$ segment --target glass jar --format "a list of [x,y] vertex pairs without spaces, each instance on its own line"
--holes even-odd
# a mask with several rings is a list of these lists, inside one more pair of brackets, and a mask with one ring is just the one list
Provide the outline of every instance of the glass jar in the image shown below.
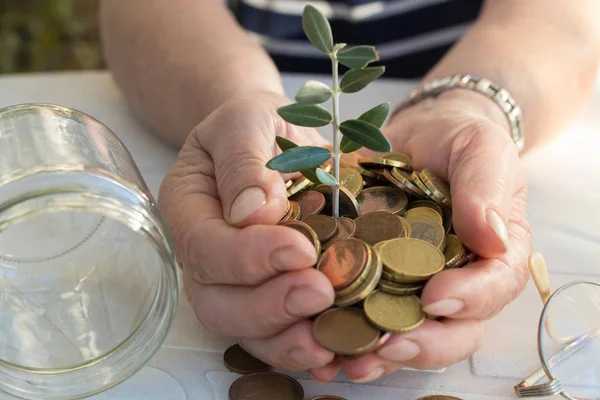
[[163,343],[175,313],[179,299],[180,279],[171,241],[155,202],[128,150],[112,131],[97,120],[77,110],[50,104],[23,104],[0,109],[0,391],[25,399],[77,399],[101,392],[127,379],[142,367]]

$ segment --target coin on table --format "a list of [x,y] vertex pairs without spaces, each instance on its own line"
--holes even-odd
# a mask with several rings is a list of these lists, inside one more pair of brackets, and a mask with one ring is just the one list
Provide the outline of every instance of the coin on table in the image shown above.
[[324,250],[333,244],[341,240],[346,239],[352,238],[355,234],[356,226],[355,221],[351,219],[346,217],[339,217],[334,219],[337,225],[337,230],[334,236],[330,239],[326,241],[321,244],[321,248]]
[[300,207],[301,213],[303,219],[309,216],[319,214],[325,205],[325,198],[323,194],[319,192],[312,190],[307,190],[309,191],[300,192],[290,197],[290,200],[294,201],[298,203]]
[[384,279],[380,279],[379,284],[379,289],[384,292],[396,295],[406,295],[417,294],[423,290],[424,284],[422,283],[398,283],[391,280]]
[[326,395],[324,396],[319,396],[311,398],[310,400],[346,400],[346,399],[336,396]]
[[304,400],[304,391],[299,382],[289,376],[274,372],[258,372],[243,376],[234,381],[229,390],[229,400],[263,400],[267,399],[288,400]]
[[369,323],[366,318],[362,309],[354,307],[340,307],[330,309],[320,314],[315,320],[313,326],[313,335],[315,339],[321,346],[337,355],[350,356],[365,354],[372,350],[378,343],[381,334],[380,330]]
[[337,225],[334,219],[327,215],[319,214],[317,215],[312,215],[308,217],[303,220],[317,235],[318,239],[322,242],[326,241],[333,237],[337,230]]
[[375,326],[386,332],[397,333],[407,332],[416,328],[422,324],[425,319],[425,314],[422,310],[421,301],[417,296],[413,295],[400,296],[387,293],[380,290],[375,290],[366,299],[364,303],[364,311],[368,320]]
[[422,397],[418,399],[416,400],[463,400],[463,399],[456,397],[452,396],[440,395],[432,395],[428,396]]
[[428,207],[416,207],[407,210],[403,215],[403,217],[410,221],[411,218],[417,218],[419,217],[428,218],[440,223],[443,224],[443,219],[442,215],[433,209]]
[[404,237],[408,236],[399,217],[386,211],[376,211],[361,215],[355,219],[356,227],[355,237],[364,241],[368,244],[373,246],[379,242],[390,239]]
[[396,180],[396,182],[404,186],[409,192],[417,197],[427,197],[426,193],[417,186],[413,181],[410,174],[405,171],[401,170],[397,168],[392,168],[391,173],[392,177]]
[[445,261],[445,269],[450,269],[456,267],[459,263],[466,255],[466,251],[462,243],[458,237],[453,234],[449,234],[446,239],[447,241],[446,247],[444,251]]
[[279,225],[287,226],[298,231],[304,235],[311,242],[319,255],[321,251],[321,244],[316,232],[307,224],[301,221],[289,220],[291,221],[284,221]]
[[442,201],[446,206],[451,207],[451,194],[450,189],[448,183],[436,175],[430,170],[424,168],[419,175],[422,181],[430,190],[434,195],[442,199]]
[[361,215],[377,211],[386,211],[395,214],[402,214],[406,209],[408,202],[408,198],[405,192],[395,187],[379,186],[363,189],[357,198]]
[[246,374],[267,371],[273,368],[271,366],[256,358],[236,344],[228,348],[224,353],[224,363],[230,371],[241,374]]
[[409,238],[392,239],[384,243],[381,247],[378,252],[381,256],[382,262],[393,275],[401,277],[411,281],[426,280],[443,269],[445,264],[445,259],[441,250],[429,243],[419,239]]
[[413,169],[412,162],[412,158],[408,154],[395,152],[381,154],[381,158],[397,161],[398,163],[403,165],[396,167],[411,172]]
[[[360,211],[358,203],[354,196],[350,192],[349,190],[342,186],[339,186],[339,216],[354,219],[360,215]],[[313,189],[320,192],[325,196],[326,202],[325,206],[321,213],[328,215],[332,215],[332,192],[333,190],[331,186],[323,185],[319,185]]]
[[438,214],[443,215],[444,211],[444,210],[448,209],[446,207],[442,207],[437,203],[431,200],[425,199],[416,199],[418,200],[413,200],[408,203],[407,210],[409,210],[415,208],[426,207],[430,208],[436,211]]
[[358,169],[346,167],[342,167],[340,170],[339,181],[341,186],[345,187],[354,197],[358,196],[364,185],[363,177]]
[[361,157],[358,161],[359,165],[367,169],[373,170],[374,169],[381,169],[390,168],[394,167],[403,168],[406,164],[400,161],[388,158],[374,157]]
[[339,290],[348,286],[358,278],[367,266],[368,250],[367,244],[355,238],[341,240],[328,247],[322,254],[318,263],[316,269],[322,272],[331,282],[335,290]]
[[441,223],[425,217],[414,217],[406,219],[411,225],[411,237],[425,241],[435,246],[441,250],[444,250],[446,237],[444,228]]
[[337,306],[349,306],[358,303],[363,300],[374,290],[375,290],[380,279],[383,269],[383,265],[381,259],[375,250],[374,252],[371,246],[369,246],[371,256],[370,261],[366,267],[368,273],[363,282],[353,291],[347,294],[345,292],[343,295],[338,292],[337,291],[334,303]]

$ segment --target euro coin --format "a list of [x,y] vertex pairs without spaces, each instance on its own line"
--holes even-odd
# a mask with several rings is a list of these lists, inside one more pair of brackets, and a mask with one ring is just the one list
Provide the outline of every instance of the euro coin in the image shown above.
[[407,332],[416,328],[422,324],[425,318],[425,314],[422,310],[420,299],[414,295],[399,296],[387,293],[380,290],[375,290],[366,299],[364,303],[364,311],[368,320],[375,326],[386,332],[397,333]]

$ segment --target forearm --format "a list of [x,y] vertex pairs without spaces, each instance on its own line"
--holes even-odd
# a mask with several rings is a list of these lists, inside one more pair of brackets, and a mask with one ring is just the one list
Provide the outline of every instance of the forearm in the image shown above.
[[174,145],[181,146],[191,129],[227,99],[236,94],[256,90],[268,90],[283,93],[279,73],[266,52],[237,23],[223,2],[216,0],[104,0],[101,9],[101,28],[105,57],[116,81],[131,106],[151,129]]
[[562,131],[571,120],[582,108],[590,94],[600,61],[600,34],[594,16],[598,15],[598,0],[579,0],[576,5],[570,0],[488,0],[478,22],[450,52],[429,73],[424,80],[460,73],[468,73],[495,81],[510,92],[523,111],[523,121],[527,148],[549,139]]

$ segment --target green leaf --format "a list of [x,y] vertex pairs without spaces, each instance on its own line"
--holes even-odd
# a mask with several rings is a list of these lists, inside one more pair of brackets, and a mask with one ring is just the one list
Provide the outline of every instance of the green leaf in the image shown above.
[[349,68],[356,68],[360,69],[365,67],[371,62],[379,60],[379,56],[374,46],[357,46],[345,50],[339,53],[337,57],[338,61]]
[[351,153],[361,148],[363,146],[361,145],[356,143],[351,140],[347,137],[343,135],[340,145],[340,149],[342,153]]
[[390,102],[386,103],[383,103],[379,105],[374,107],[361,115],[358,119],[362,121],[368,122],[377,127],[380,128],[382,127],[389,113],[390,109]]
[[322,183],[328,186],[336,186],[339,184],[335,177],[334,177],[330,174],[324,170],[320,168],[317,168],[316,173],[317,176],[321,183]]
[[360,91],[373,81],[382,75],[385,71],[385,66],[378,66],[376,67],[369,67],[361,69],[351,69],[346,72],[342,78],[340,84],[340,89],[345,93],[354,93]]
[[295,98],[298,103],[305,104],[317,104],[322,103],[326,101],[331,97],[332,93],[331,89],[325,84],[321,82],[314,80],[309,80],[303,84],[303,85],[296,94]]
[[327,149],[321,147],[311,146],[300,146],[288,150],[272,159],[266,164],[267,168],[283,172],[295,172],[317,168],[331,157],[331,152]]
[[281,136],[276,136],[276,141],[280,149],[284,152],[292,148],[298,147],[298,145],[287,139]]
[[320,127],[325,126],[331,123],[333,119],[330,113],[326,109],[321,106],[312,104],[301,104],[297,103],[278,108],[277,111],[280,116],[289,123],[296,125],[308,127]]
[[302,19],[302,24],[304,32],[308,39],[312,44],[312,45],[325,54],[330,54],[334,47],[331,27],[325,16],[316,8],[308,3],[304,9]]
[[388,140],[379,129],[378,127],[367,122],[359,120],[346,120],[340,126],[340,130],[344,136],[349,138],[352,141],[374,151],[383,152],[391,152],[391,146]]
[[316,169],[310,169],[312,170],[307,170],[299,171],[305,178],[309,179],[312,183],[316,184],[320,184],[321,183],[316,174]]

